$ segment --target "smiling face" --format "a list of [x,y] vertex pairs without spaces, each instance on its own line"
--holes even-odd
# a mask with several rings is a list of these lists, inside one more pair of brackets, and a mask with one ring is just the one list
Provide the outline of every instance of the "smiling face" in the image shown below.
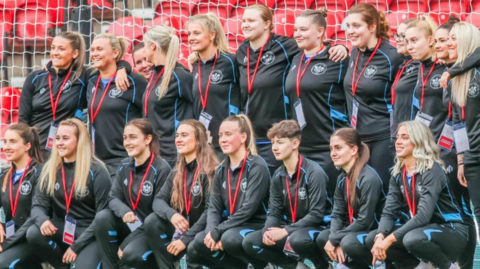
[[17,131],[11,130],[6,130],[4,137],[4,145],[3,149],[7,160],[15,163],[23,158],[27,154],[31,147],[30,143],[25,144],[25,142],[22,138]]
[[401,126],[397,132],[395,145],[396,153],[397,157],[403,159],[412,155],[415,146],[414,145],[410,139],[407,128],[405,126]]
[[370,26],[363,20],[362,15],[358,13],[349,14],[347,18],[347,28],[346,32],[348,37],[350,41],[353,46],[359,48],[363,48],[367,47],[367,45],[371,37],[375,35],[376,25],[372,25]]
[[340,167],[345,167],[355,159],[358,154],[358,147],[352,147],[347,144],[345,140],[338,136],[332,136],[330,139],[330,155],[333,162],[335,166]]
[[175,142],[176,147],[179,154],[185,156],[194,153],[197,149],[198,142],[196,138],[195,131],[194,127],[191,126],[186,124],[181,124],[177,129],[176,135]]
[[312,23],[310,18],[304,17],[298,17],[295,22],[294,37],[296,41],[299,48],[305,50],[309,50],[315,48],[321,41],[323,36],[325,32],[325,29],[316,25],[316,24]]
[[438,29],[435,34],[435,41],[436,41],[435,45],[436,57],[441,60],[449,60],[449,52],[448,50],[447,43],[449,39],[449,32],[445,29]]
[[152,135],[145,136],[138,127],[131,124],[124,128],[123,140],[123,144],[127,152],[130,157],[136,157],[140,156],[148,149],[150,144],[152,141]]
[[119,51],[113,49],[108,38],[96,38],[92,43],[91,48],[91,60],[94,67],[100,70],[102,70],[112,64],[116,64],[116,59],[119,54]]
[[148,80],[150,77],[152,70],[151,72],[151,67],[154,65],[146,60],[146,55],[144,50],[143,48],[138,50],[133,54],[134,63],[137,70],[139,74],[140,74]]
[[449,34],[449,39],[447,43],[448,51],[450,60],[456,60],[458,56],[457,51],[457,40],[455,30],[455,28],[452,28]]
[[227,155],[236,153],[244,144],[247,138],[247,133],[242,133],[240,127],[238,123],[233,121],[226,121],[221,124],[219,131],[219,143],[224,154],[228,154]]
[[263,35],[265,31],[268,31],[271,22],[266,22],[262,19],[260,10],[252,9],[246,9],[243,15],[241,27],[243,32],[244,37],[248,40],[252,41],[258,39]]
[[275,157],[277,161],[282,161],[287,159],[291,156],[295,149],[298,149],[298,147],[300,143],[298,139],[282,138],[275,136],[272,140],[272,150]]
[[405,40],[406,33],[406,29],[407,25],[403,23],[397,27],[397,32],[395,36],[395,40],[397,49],[397,51],[399,54],[408,55],[408,52]]
[[78,139],[76,133],[77,132],[76,127],[67,125],[60,125],[57,130],[55,142],[56,147],[58,151],[59,156],[63,158],[70,159],[74,159],[77,151],[77,147]]
[[213,45],[213,42],[215,38],[216,33],[210,33],[206,30],[204,28],[200,23],[192,22],[187,25],[188,42],[192,50],[193,51],[198,52],[202,52],[206,50],[210,45]]
[[71,43],[69,40],[62,37],[56,36],[52,42],[51,46],[50,55],[53,67],[60,69],[68,69],[75,58],[77,58],[79,54],[79,50],[73,50]]
[[406,30],[406,36],[405,40],[407,44],[407,48],[409,53],[413,59],[422,61],[431,57],[432,51],[431,49],[434,44],[434,40],[432,36],[426,37],[425,33],[417,28],[413,27]]

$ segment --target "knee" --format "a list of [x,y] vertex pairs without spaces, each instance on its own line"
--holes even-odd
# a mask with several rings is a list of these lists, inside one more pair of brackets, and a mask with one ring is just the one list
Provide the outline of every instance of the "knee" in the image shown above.
[[38,244],[42,239],[43,241],[43,235],[42,235],[38,226],[34,224],[28,228],[26,235],[27,242],[30,244]]
[[366,246],[365,244],[365,240],[368,235],[369,234],[365,233],[363,234],[351,234],[344,237],[340,243],[340,247],[344,250],[345,253],[349,253],[351,257],[352,255],[353,254],[358,253],[361,248]]
[[152,232],[158,229],[159,223],[160,222],[159,217],[154,213],[152,213],[144,220],[143,225],[147,233],[148,234],[152,234]]
[[105,228],[109,226],[108,224],[113,222],[114,218],[116,218],[116,217],[110,209],[107,208],[97,213],[94,220],[96,224],[95,227],[96,229],[100,229]]
[[242,243],[245,237],[249,234],[255,231],[256,230],[250,229],[243,229],[238,232],[234,230],[229,230],[224,233],[221,238],[221,240],[224,250],[230,253],[237,253],[243,251]]
[[412,253],[412,254],[416,252],[416,251],[419,247],[423,247],[421,243],[425,238],[424,238],[417,233],[409,232],[404,237],[402,241],[404,246],[408,251],[408,252]]
[[325,246],[329,239],[329,234],[330,234],[329,230],[324,230],[326,231],[322,231],[317,237],[315,241],[315,243],[319,249],[323,250]]
[[290,246],[296,251],[294,252],[300,253],[304,252],[304,249],[311,248],[311,244],[316,242],[315,241],[315,237],[321,232],[318,230],[314,230],[304,231],[300,230],[300,231],[293,232],[289,237]]
[[372,249],[375,241],[375,236],[377,235],[377,231],[376,230],[371,232],[370,232],[366,238],[365,241],[366,246],[370,249]]
[[211,251],[205,246],[204,242],[205,236],[206,236],[204,232],[200,232],[202,233],[198,233],[195,237],[194,240],[192,240],[188,246],[188,247],[187,251],[188,255],[194,255],[198,253],[202,253],[206,252],[205,250]]
[[138,253],[135,249],[129,248],[128,247],[124,249],[123,254],[121,261],[121,263],[122,263],[128,266],[135,267],[139,267],[143,264],[146,263],[149,258],[152,254],[152,250],[150,250],[144,253]]
[[259,248],[260,250],[260,245],[262,242],[262,233],[261,230],[258,234],[257,232],[248,234],[243,240],[242,242],[242,246],[245,252],[251,255],[258,251]]

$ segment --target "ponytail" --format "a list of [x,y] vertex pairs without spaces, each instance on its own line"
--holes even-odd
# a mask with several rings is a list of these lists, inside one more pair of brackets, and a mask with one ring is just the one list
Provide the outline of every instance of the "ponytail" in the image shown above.
[[247,134],[247,138],[245,142],[246,148],[252,155],[258,155],[255,136],[251,122],[247,116],[243,114],[238,114],[240,115],[233,115],[226,118],[223,122],[237,122],[240,128],[240,132],[242,133],[246,133]]

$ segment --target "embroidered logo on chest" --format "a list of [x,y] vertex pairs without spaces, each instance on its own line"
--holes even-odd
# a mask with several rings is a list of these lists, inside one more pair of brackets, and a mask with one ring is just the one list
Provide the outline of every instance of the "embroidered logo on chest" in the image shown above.
[[58,182],[57,182],[54,187],[57,192],[60,188],[60,186]]
[[474,82],[469,85],[468,93],[468,97],[472,98],[477,97],[480,91],[479,85]]
[[247,188],[247,178],[243,178],[241,182],[241,188],[242,192],[246,192]]
[[68,80],[65,84],[63,88],[63,92],[61,93],[65,93],[67,92],[72,88],[72,84],[70,80]]
[[320,75],[324,74],[327,70],[327,66],[323,63],[317,63],[319,64],[315,64],[311,69],[312,74],[316,75]]
[[377,67],[374,65],[370,65],[365,69],[364,73],[364,77],[366,78],[370,78],[372,77],[376,74],[377,70]]
[[42,95],[46,90],[46,88],[42,88],[41,90],[40,88],[39,94]]
[[306,189],[302,187],[300,189],[299,187],[298,193],[299,199],[304,200],[306,199],[307,195]]
[[20,189],[20,193],[23,195],[28,195],[30,194],[32,189],[32,185],[31,185],[30,181],[24,181],[21,186]]
[[201,189],[199,181],[195,181],[194,185],[192,189],[192,192],[193,196],[197,196],[200,195],[201,191]]
[[123,95],[123,91],[120,90],[116,88],[114,88],[109,91],[109,97],[113,99],[116,98],[121,97]]
[[81,197],[85,197],[89,195],[89,189],[86,187],[84,187],[84,190],[83,195],[79,192],[77,192],[77,195]]
[[211,77],[211,83],[213,84],[217,84],[221,82],[223,78],[223,73],[219,70],[214,70]]
[[433,89],[439,89],[440,87],[440,83],[441,75],[437,74],[438,75],[434,75],[430,80],[430,87]]
[[273,63],[275,59],[275,54],[274,56],[273,52],[269,51],[267,52],[263,55],[261,59],[262,63],[266,64],[264,65],[269,65]]
[[413,73],[415,69],[415,65],[409,64],[405,69],[405,74],[408,75],[412,74]]
[[150,196],[153,192],[153,184],[151,182],[147,181],[145,181],[142,188],[142,195],[146,196]]
[[290,71],[293,71],[296,67],[296,65],[294,65],[292,66]]

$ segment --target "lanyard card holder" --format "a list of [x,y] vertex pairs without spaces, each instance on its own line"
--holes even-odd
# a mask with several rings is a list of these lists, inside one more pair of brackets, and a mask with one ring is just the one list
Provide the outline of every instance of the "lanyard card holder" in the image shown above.
[[199,121],[205,126],[206,130],[208,130],[209,126],[210,123],[213,118],[211,115],[204,111],[202,111],[200,115]]
[[442,132],[438,141],[438,146],[443,149],[449,152],[451,151],[454,143],[454,133],[453,122],[449,121],[447,121],[444,126]]
[[469,145],[469,141],[465,123],[461,123],[454,125],[454,132],[455,144],[457,152],[457,154],[462,153],[469,150],[470,149]]
[[15,224],[14,220],[12,220],[6,223],[6,238],[8,238],[14,235],[15,231]]
[[45,148],[46,150],[51,151],[51,149],[52,149],[55,137],[58,127],[53,121],[50,126],[49,132],[48,135],[47,142]]
[[357,125],[358,117],[359,103],[358,101],[354,99],[353,101],[352,108],[351,125],[353,129],[356,129]]
[[291,246],[289,241],[289,237],[287,237],[285,245],[283,251],[285,255],[296,258],[299,258],[299,255],[295,252]]
[[127,223],[127,225],[131,232],[135,231],[136,229],[142,225],[142,221],[141,220],[138,216],[139,215],[135,215],[135,216],[137,220],[133,223]]
[[75,236],[76,224],[76,220],[68,215],[65,218],[65,223],[63,237],[63,242],[69,245],[72,245],[74,241]]
[[301,130],[307,125],[304,114],[301,100],[299,99],[295,102],[294,106],[296,114],[297,120]]

